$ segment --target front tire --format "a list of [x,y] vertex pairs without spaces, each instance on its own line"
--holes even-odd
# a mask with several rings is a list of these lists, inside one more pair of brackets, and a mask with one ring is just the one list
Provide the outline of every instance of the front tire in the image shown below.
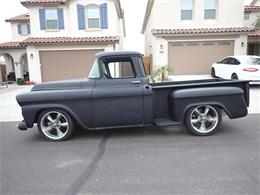
[[215,69],[213,67],[211,70],[211,76],[212,78],[216,78],[216,76]]
[[193,107],[188,110],[186,114],[185,123],[186,128],[194,135],[201,136],[206,136],[214,134],[219,128],[221,124],[222,118],[221,112],[220,111],[218,107],[211,106],[209,105],[204,105],[206,106],[201,106]]
[[38,118],[37,123],[38,128],[39,132],[43,139],[54,142],[63,141],[71,137],[72,134],[74,130],[74,124],[72,119],[70,115],[66,112],[60,109],[49,109],[42,112],[41,112]]
[[232,80],[238,80],[238,77],[236,73],[233,73],[231,77]]

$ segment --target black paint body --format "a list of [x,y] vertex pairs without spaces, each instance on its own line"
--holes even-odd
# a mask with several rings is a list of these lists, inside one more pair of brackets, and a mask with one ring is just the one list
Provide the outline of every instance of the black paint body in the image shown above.
[[131,57],[133,62],[136,75],[136,78],[118,79],[109,79],[104,76],[100,63],[99,64],[100,78],[62,81],[39,84],[33,87],[31,91],[17,96],[17,101],[22,108],[22,112],[25,122],[28,127],[32,127],[37,121],[37,117],[41,111],[51,108],[59,108],[68,112],[78,124],[87,129],[95,130],[99,129],[124,127],[162,125],[162,126],[180,124],[184,122],[185,114],[188,109],[193,106],[206,104],[219,106],[220,108],[224,109],[230,118],[236,118],[246,116],[249,103],[249,81],[240,81],[216,79],[189,81],[158,83],[149,83],[148,77],[142,73],[143,64],[140,64],[141,53],[133,52],[104,52],[96,55],[98,63],[104,58],[113,58],[119,56]]

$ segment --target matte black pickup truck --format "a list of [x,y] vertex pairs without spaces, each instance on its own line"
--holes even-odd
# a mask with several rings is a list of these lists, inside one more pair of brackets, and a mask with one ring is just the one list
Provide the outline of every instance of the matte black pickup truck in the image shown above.
[[224,112],[232,119],[246,116],[249,103],[249,82],[245,81],[214,79],[189,81],[158,83],[150,83],[148,77],[145,72],[141,54],[136,52],[103,52],[96,55],[96,59],[88,77],[83,79],[53,82],[39,84],[33,87],[31,91],[17,96],[17,101],[22,108],[22,112],[24,119],[18,126],[20,130],[25,130],[33,127],[36,122],[40,133],[44,139],[51,141],[60,141],[70,138],[75,128],[76,123],[85,129],[96,130],[112,128],[158,126],[167,126],[184,124],[194,135],[212,135],[220,126],[222,118],[222,112]]

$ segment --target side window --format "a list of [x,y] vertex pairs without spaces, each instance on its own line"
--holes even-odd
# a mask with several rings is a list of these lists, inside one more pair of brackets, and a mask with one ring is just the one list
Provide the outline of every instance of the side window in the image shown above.
[[240,63],[237,59],[233,58],[229,58],[228,64],[233,65],[239,65]]
[[233,65],[234,61],[234,59],[232,58],[228,58],[228,60],[226,64]]
[[231,59],[233,59],[232,64],[235,65],[239,65],[240,63],[237,59],[233,58]]
[[135,77],[135,73],[133,63],[131,58],[115,58],[113,59],[103,59],[103,70],[106,78],[111,79],[130,78],[131,78]]
[[220,64],[228,64],[229,58],[227,58],[223,59],[223,60],[218,63]]

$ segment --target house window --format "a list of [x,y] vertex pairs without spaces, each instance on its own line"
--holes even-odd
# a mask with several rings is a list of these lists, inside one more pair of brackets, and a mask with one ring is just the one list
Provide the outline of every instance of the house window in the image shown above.
[[204,19],[216,19],[216,0],[205,0],[205,4],[204,15]]
[[47,9],[45,10],[46,20],[46,29],[51,30],[59,29],[58,22],[58,13],[57,9]]
[[244,16],[244,20],[249,20],[250,18],[250,14],[249,13],[245,13]]
[[85,5],[77,4],[77,10],[78,24],[78,28],[79,30],[92,29],[107,29],[108,27],[108,14],[107,3],[104,3],[100,5]]
[[30,34],[30,28],[29,24],[18,24],[18,34],[22,35],[26,35]]
[[100,10],[99,6],[93,5],[89,6],[87,6],[86,11],[87,9],[86,13],[86,17],[87,25],[86,23],[87,28],[91,29],[96,28],[100,28]]
[[192,20],[193,10],[193,0],[181,0],[181,20]]

